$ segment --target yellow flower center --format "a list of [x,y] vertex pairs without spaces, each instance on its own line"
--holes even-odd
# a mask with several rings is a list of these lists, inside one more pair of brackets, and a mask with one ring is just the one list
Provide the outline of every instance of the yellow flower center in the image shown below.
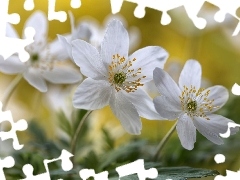
[[184,88],[181,94],[181,96],[179,96],[181,102],[182,108],[182,110],[186,112],[187,114],[188,115],[193,118],[193,116],[202,117],[206,119],[206,120],[210,120],[209,119],[205,113],[208,112],[212,111],[215,108],[219,108],[219,106],[215,106],[213,105],[214,99],[209,100],[208,98],[210,91],[210,90],[207,91],[203,93],[203,91],[206,89],[202,88],[201,88],[197,90],[194,86],[188,87],[184,86]]
[[187,107],[188,111],[193,112],[195,112],[197,108],[197,102],[195,101],[191,101],[187,103]]
[[123,72],[119,72],[121,73],[116,73],[114,76],[114,83],[120,85],[122,85],[126,79],[126,74]]
[[141,79],[147,77],[145,76],[140,76],[141,72],[141,68],[136,69],[136,70],[132,68],[132,64],[136,61],[136,58],[131,59],[133,60],[126,61],[125,57],[122,56],[122,57],[118,54],[114,55],[113,55],[111,64],[110,64],[108,68],[109,72],[109,76],[108,79],[112,86],[114,86],[117,92],[121,90],[121,89],[124,90],[129,93],[132,92],[136,91],[139,86],[143,86],[142,82],[141,84]]

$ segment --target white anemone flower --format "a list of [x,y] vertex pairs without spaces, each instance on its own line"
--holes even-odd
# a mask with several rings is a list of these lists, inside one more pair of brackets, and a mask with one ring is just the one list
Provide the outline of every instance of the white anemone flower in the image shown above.
[[122,125],[127,132],[131,134],[139,134],[142,127],[139,115],[148,119],[163,119],[155,110],[152,100],[148,94],[141,88],[145,82],[152,80],[153,70],[156,67],[163,68],[169,53],[160,47],[154,46],[145,47],[135,52],[130,56],[128,57],[129,40],[128,33],[119,20],[112,20],[108,26],[102,43],[100,52],[92,45],[82,40],[75,40],[72,42],[73,48],[73,57],[75,62],[81,69],[82,74],[89,78],[83,81],[76,90],[73,99],[73,103],[74,107],[78,108],[91,110],[100,109],[110,104],[111,108],[116,117],[120,120]]
[[[7,74],[16,74],[21,73],[26,80],[30,84],[37,89],[42,92],[47,92],[47,87],[46,80],[52,83],[61,84],[76,83],[82,79],[82,75],[76,70],[66,64],[61,60],[65,60],[67,58],[67,54],[65,54],[62,47],[60,43],[57,39],[51,43],[47,43],[47,37],[48,25],[46,16],[41,11],[37,11],[31,15],[24,25],[24,30],[28,27],[32,27],[35,29],[34,42],[25,48],[30,56],[29,60],[25,62],[21,62],[17,55],[14,55],[5,60],[1,59],[0,62],[0,71]],[[17,38],[19,38],[14,28],[8,23],[7,30],[7,36]]]
[[73,15],[70,11],[69,13],[71,28],[71,33],[66,35],[58,35],[58,38],[62,45],[66,50],[70,58],[73,59],[72,56],[72,50],[71,43],[72,41],[77,39],[81,39],[89,43],[94,46],[98,49],[100,49],[101,45],[105,32],[105,30],[110,21],[114,19],[120,20],[123,23],[124,27],[127,27],[129,36],[129,51],[132,52],[140,43],[141,36],[140,35],[140,30],[136,27],[134,26],[128,27],[127,21],[125,20],[123,16],[119,15],[108,15],[105,19],[102,26],[96,19],[95,19],[89,16],[83,17],[76,26],[75,24],[75,20]]
[[[201,66],[198,61],[192,60],[188,60],[185,64],[179,78],[179,87],[173,79],[166,72],[159,68],[156,68],[153,72],[153,78],[156,86],[161,96],[156,97],[153,101],[156,109],[164,118],[171,119],[178,119],[176,129],[180,140],[183,147],[189,150],[192,150],[196,141],[196,129],[204,136],[209,140],[218,145],[223,144],[223,141],[220,137],[219,133],[225,133],[228,129],[228,123],[233,121],[222,116],[215,114],[211,114],[221,108],[226,102],[229,96],[227,89],[225,87],[218,85],[206,89],[200,88],[201,80]],[[235,133],[238,128],[237,128],[230,132]]]
[[84,40],[88,42],[90,42],[90,39],[92,35],[92,29],[90,25],[86,22],[80,22],[78,26],[76,28],[75,25],[75,20],[73,15],[70,11],[69,13],[71,29],[71,33],[66,35],[57,35],[60,42],[62,46],[63,46],[67,53],[70,59],[73,60],[72,53],[72,48],[71,43],[73,40],[80,39]]

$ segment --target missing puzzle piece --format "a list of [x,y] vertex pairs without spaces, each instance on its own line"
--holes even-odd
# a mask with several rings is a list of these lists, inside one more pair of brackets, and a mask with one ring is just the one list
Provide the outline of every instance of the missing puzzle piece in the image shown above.
[[19,59],[23,62],[27,61],[29,58],[29,54],[25,51],[25,47],[33,42],[33,37],[35,33],[34,29],[30,27],[25,29],[24,33],[25,33],[26,38],[25,39],[21,39],[17,37],[7,37],[6,35],[8,32],[8,23],[13,24],[18,24],[20,20],[20,18],[19,14],[15,13],[9,14],[8,13],[9,0],[1,0],[0,3],[0,52],[0,56],[2,56],[5,60],[9,57],[15,53],[18,53]]
[[50,163],[61,160],[61,166],[64,171],[69,171],[73,168],[73,164],[70,159],[73,155],[67,151],[63,149],[60,156],[58,158],[49,160],[48,159],[43,161],[46,171],[46,172],[41,174],[35,175],[33,175],[33,171],[34,169],[32,165],[30,164],[25,164],[22,169],[22,170],[26,177],[25,179],[20,179],[23,180],[51,180],[48,165]]
[[9,156],[3,159],[0,158],[0,179],[2,180],[6,180],[6,179],[5,175],[3,171],[3,168],[10,168],[14,166],[15,162],[16,161],[12,158],[14,157]]
[[[171,10],[183,5],[184,4],[184,0],[177,0],[179,1],[173,0],[163,0],[159,1],[153,0],[124,0],[126,1],[137,4],[137,7],[135,8],[134,13],[135,17],[139,18],[143,18],[145,15],[145,8],[149,8],[157,10],[162,12],[161,23],[162,25],[166,25],[170,23],[171,22],[171,18],[167,12],[170,10]],[[111,0],[112,13],[114,14],[118,13],[121,9],[123,2],[123,0]]]
[[5,60],[9,57],[15,53],[18,53],[19,58],[22,62],[26,62],[29,58],[30,56],[26,50],[25,49],[26,46],[34,42],[33,38],[35,33],[35,30],[31,27],[27,27],[24,32],[26,37],[26,39],[22,39],[13,37],[0,37],[0,43],[1,41],[0,48],[0,54]]
[[12,114],[10,111],[2,111],[2,104],[0,101],[0,123],[5,122],[3,121],[7,121],[11,124],[11,128],[8,132],[0,131],[0,137],[2,141],[4,141],[8,139],[13,139],[13,148],[16,150],[20,150],[25,145],[20,145],[18,139],[16,132],[17,131],[23,131],[27,129],[28,125],[26,120],[22,119],[16,122],[13,121]]

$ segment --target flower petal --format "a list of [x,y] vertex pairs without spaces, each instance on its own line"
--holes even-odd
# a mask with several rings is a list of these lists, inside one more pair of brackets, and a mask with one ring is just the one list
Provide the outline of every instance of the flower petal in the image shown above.
[[129,29],[128,27],[129,39],[129,51],[132,52],[140,45],[141,39],[141,33],[139,28],[137,27],[130,27]]
[[183,89],[183,86],[191,87],[191,85],[196,87],[196,89],[199,89],[201,84],[201,76],[202,72],[200,63],[198,61],[194,60],[188,60],[185,64],[182,71],[181,72],[179,79],[179,85],[180,89]]
[[160,96],[159,96],[155,98],[154,98],[153,102],[156,110],[161,116],[170,120],[174,120],[174,119],[178,118],[181,112],[180,107],[176,106],[177,105],[173,103],[168,97],[162,95]]
[[[26,21],[23,29],[28,28],[26,27],[31,27],[35,29],[34,42],[34,43],[38,44],[39,43],[43,44],[47,43],[45,42],[47,37],[48,27],[48,23],[47,18],[43,12],[39,11],[35,11]],[[26,36],[27,35],[23,34],[23,37],[26,38]]]
[[73,58],[75,62],[81,69],[82,74],[93,79],[105,79],[108,75],[107,71],[100,58],[100,56],[96,48],[91,45],[88,43],[82,40],[77,40],[79,39],[72,41],[72,46],[73,44],[72,51]]
[[123,56],[126,58],[128,57],[129,41],[128,33],[120,21],[116,20],[112,20],[109,24],[108,26],[101,45],[101,53],[102,59],[105,64],[105,66],[108,66],[112,61],[112,59],[113,55],[120,54],[118,55]]
[[110,102],[110,106],[113,112],[120,121],[123,127],[128,133],[138,135],[140,134],[142,128],[142,124],[140,120],[140,118],[136,109],[132,103],[128,100],[122,92],[118,92],[114,94],[112,94],[109,104]]
[[42,76],[47,80],[53,83],[60,84],[68,84],[75,83],[79,81],[83,78],[81,74],[77,71],[72,68],[65,66],[58,66],[60,67],[55,66],[52,70],[47,71],[43,71],[43,72]]
[[214,100],[212,104],[213,104],[213,110],[209,112],[208,110],[206,113],[206,114],[214,112],[220,109],[227,101],[229,97],[229,95],[228,91],[225,87],[218,85],[205,89],[202,93],[202,94],[206,93],[209,89],[210,91],[208,98],[210,100]]
[[160,116],[158,112],[155,110],[153,102],[149,95],[140,88],[138,88],[135,92],[131,93],[128,93],[124,91],[124,93],[128,100],[134,105],[138,112],[140,116],[151,120],[157,120],[164,119],[164,118]]
[[82,22],[80,23],[79,23],[76,29],[72,34],[72,40],[79,39],[85,40],[85,41],[89,42],[91,37],[93,33],[90,25],[88,25],[90,24],[86,22]]
[[180,90],[175,81],[170,77],[168,73],[167,73],[163,70],[159,68],[155,68],[155,69],[153,72],[153,79],[158,90],[160,94],[165,96],[170,101],[175,104],[175,107],[179,107],[180,109],[181,105],[180,99],[179,97],[181,94]]
[[57,34],[59,40],[62,46],[63,48],[64,46],[64,48],[67,52],[67,53],[71,60],[73,60],[72,53],[72,47],[70,43],[69,42],[71,37],[69,36],[65,37],[61,35]]
[[89,78],[88,78],[84,80],[77,88],[73,98],[73,105],[75,108],[92,110],[99,109],[100,109],[109,104],[109,100],[112,93],[112,89],[107,81],[101,80],[96,80]]
[[47,90],[47,85],[45,81],[42,77],[40,73],[40,71],[39,73],[36,69],[30,68],[29,67],[28,71],[24,72],[23,75],[26,80],[31,85],[37,89],[42,92],[46,92]]
[[192,150],[194,148],[194,144],[196,141],[196,129],[191,118],[185,113],[180,116],[178,121],[177,124],[176,129],[180,140],[182,145],[185,149]]
[[17,32],[13,26],[11,25],[13,24],[7,23],[6,24],[6,36],[9,37],[14,38],[18,38],[19,40],[19,36]]
[[25,63],[21,62],[17,56],[14,55],[10,57],[5,60],[1,57],[0,58],[0,71],[7,74],[13,74],[22,73],[26,68]]
[[[48,53],[52,56],[56,58],[56,59],[61,61],[66,60],[67,60],[69,56],[68,55],[68,51],[67,53],[68,49],[66,52],[65,48],[59,40],[57,37],[56,39],[52,41],[52,42],[47,45],[49,45],[47,53]],[[69,45],[71,49],[71,45],[69,43]],[[71,53],[71,50],[70,51]]]
[[135,69],[136,70],[139,68],[141,68],[141,76],[146,76],[146,78],[144,78],[140,81],[143,82],[147,82],[153,79],[153,71],[156,67],[161,68],[163,68],[166,61],[168,57],[168,53],[162,48],[157,46],[150,46],[138,50],[132,54],[129,58],[129,60],[131,60],[136,57],[136,61],[132,63],[132,65],[131,69]]
[[[208,115],[208,117],[211,120],[207,120],[201,117],[194,117],[194,124],[198,131],[209,140],[218,145],[223,144],[223,140],[220,137],[219,133],[225,133],[228,129],[228,123],[233,121],[224,117],[220,115],[212,114]],[[233,128],[235,129],[231,129],[231,134],[235,133],[238,129],[239,128]]]

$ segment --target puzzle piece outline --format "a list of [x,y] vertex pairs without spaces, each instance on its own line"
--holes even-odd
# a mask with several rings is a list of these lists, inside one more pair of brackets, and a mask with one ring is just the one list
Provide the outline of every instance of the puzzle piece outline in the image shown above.
[[73,164],[70,159],[73,155],[67,151],[68,150],[63,149],[59,157],[58,158],[54,158],[49,160],[50,159],[44,159],[43,163],[46,170],[46,172],[37,175],[33,175],[33,173],[34,167],[30,164],[25,164],[22,168],[22,170],[26,178],[19,180],[43,180],[41,179],[47,180],[51,180],[48,165],[50,163],[61,160],[61,166],[64,171],[69,171],[73,168]]
[[197,16],[202,7],[205,2],[207,2],[219,7],[220,10],[214,15],[214,19],[219,22],[221,23],[225,20],[226,14],[230,14],[238,20],[238,24],[235,29],[232,35],[232,36],[236,36],[239,33],[240,29],[240,18],[236,15],[236,11],[240,6],[240,1],[232,0],[228,1],[224,0],[221,1],[217,0],[200,0],[196,1],[188,0],[181,0],[177,1],[171,0],[161,0],[157,1],[151,0],[110,0],[112,12],[114,14],[120,12],[122,6],[124,1],[137,4],[136,9],[135,7],[134,13],[135,17],[142,18],[145,16],[145,7],[157,10],[162,12],[161,23],[163,25],[167,25],[171,22],[171,18],[168,13],[168,11],[172,10],[181,6],[185,6],[184,7],[188,16],[192,21],[195,26],[200,29],[202,29],[206,27],[207,23],[206,19]]
[[[25,47],[33,42],[33,33],[25,33],[26,35],[26,39],[15,38],[9,37],[6,36],[7,23],[14,24],[18,24],[20,20],[20,18],[19,14],[16,13],[8,14],[9,2],[9,0],[1,0],[0,3],[0,50],[0,57],[1,57],[5,60],[15,53],[18,53],[19,59],[23,62],[27,61],[29,59],[29,55],[27,51],[26,52]],[[26,32],[28,31],[30,30],[26,30]]]
[[12,114],[10,110],[6,111],[2,111],[2,104],[0,101],[0,123],[5,122],[3,121],[8,121],[11,125],[11,129],[9,131],[5,132],[4,131],[0,131],[0,137],[2,141],[9,140],[7,139],[11,139],[13,140],[12,144],[14,149],[17,150],[18,150],[22,149],[24,145],[22,145],[20,144],[17,136],[16,131],[23,131],[27,129],[28,125],[26,120],[22,119],[21,119],[16,122],[13,121]]
[[3,168],[10,168],[14,166],[15,165],[15,161],[13,157],[12,156],[8,156],[3,159],[0,158],[0,179],[2,180],[6,180],[5,174],[4,173]]

